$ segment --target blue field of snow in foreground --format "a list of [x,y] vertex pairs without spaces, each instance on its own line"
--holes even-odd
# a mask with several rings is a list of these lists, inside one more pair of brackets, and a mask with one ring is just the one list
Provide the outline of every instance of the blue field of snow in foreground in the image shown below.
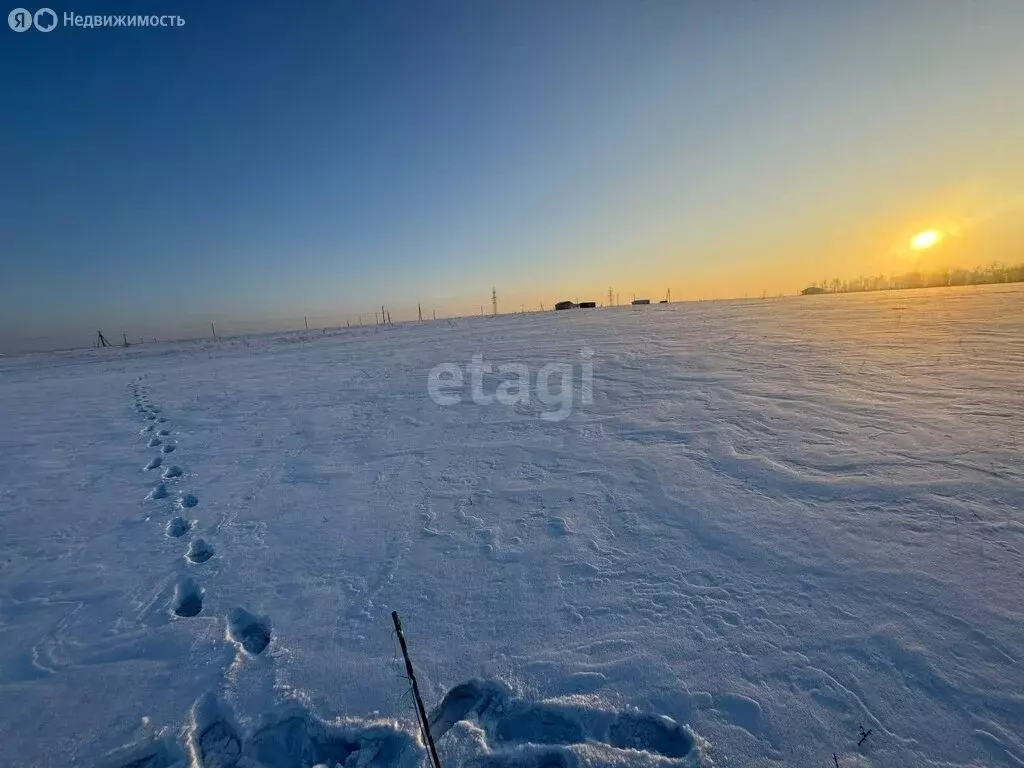
[[[389,612],[400,613],[444,766],[995,766],[1024,766],[1024,287],[994,287],[583,310],[0,358],[0,764],[16,766],[411,766],[427,764]],[[530,383],[528,402],[475,402],[468,372],[451,405],[439,406],[427,391],[431,369],[446,363],[467,370],[474,355],[496,368],[481,381],[485,395],[498,391],[501,364],[571,365],[571,413],[548,419],[557,393]],[[584,350],[592,350],[592,403],[583,403]]]

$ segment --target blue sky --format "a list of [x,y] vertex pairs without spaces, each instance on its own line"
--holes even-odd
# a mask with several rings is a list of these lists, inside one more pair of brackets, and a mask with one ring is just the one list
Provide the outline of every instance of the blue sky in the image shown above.
[[1016,0],[866,0],[856,3],[653,0],[394,2],[338,0],[300,3],[77,2],[56,12],[181,14],[185,27],[163,29],[69,29],[0,33],[5,161],[0,183],[1,348],[88,343],[94,326],[113,334],[188,335],[221,318],[226,323],[280,325],[287,317],[353,318],[386,301],[400,317],[414,315],[417,300],[447,315],[486,303],[495,284],[507,309],[608,290],[690,298],[799,290],[809,279],[898,269],[898,245],[919,226],[942,226],[961,233],[946,254],[968,262],[1021,255],[1020,204],[1024,183],[1023,4]]

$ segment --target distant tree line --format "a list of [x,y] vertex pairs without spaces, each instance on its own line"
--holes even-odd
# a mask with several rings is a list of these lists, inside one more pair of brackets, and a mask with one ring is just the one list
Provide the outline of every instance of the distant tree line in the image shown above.
[[812,288],[829,293],[841,293],[972,285],[1024,282],[1024,263],[1015,265],[1005,265],[994,262],[974,269],[946,268],[930,272],[915,271],[899,275],[862,276],[849,280],[835,278],[812,284]]

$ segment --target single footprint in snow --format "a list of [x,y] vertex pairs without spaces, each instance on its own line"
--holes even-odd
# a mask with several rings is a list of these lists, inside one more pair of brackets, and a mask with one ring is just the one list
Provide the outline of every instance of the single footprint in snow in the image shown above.
[[152,470],[157,468],[161,466],[162,462],[162,458],[160,456],[156,456],[149,461],[149,463],[145,466],[145,470]]
[[181,617],[195,617],[202,611],[203,603],[203,597],[202,590],[194,579],[184,577],[176,585],[171,607],[174,614]]
[[510,696],[510,691],[505,683],[480,680],[471,680],[453,687],[444,695],[442,702],[429,713],[430,728],[438,739],[447,733],[456,723],[473,715],[478,716],[486,710],[494,709],[505,712]]
[[168,491],[167,486],[163,483],[158,483],[149,494],[147,498],[155,500],[163,499],[168,496]]
[[162,441],[156,437],[152,437],[148,443],[148,447],[156,447],[161,445]]
[[161,449],[162,453],[167,454],[172,453],[176,448],[176,446],[172,444],[165,444]]
[[140,434],[144,434],[148,433],[153,432],[155,428],[155,424],[148,424],[144,426],[140,432]]
[[193,494],[188,493],[180,496],[178,503],[183,508],[191,508],[197,506],[199,502],[198,498]]
[[[176,465],[173,465],[164,470],[163,476],[165,479],[169,479],[178,478],[182,476],[183,472],[182,468]],[[155,460],[159,460],[159,458]]]
[[162,436],[166,436],[170,435],[170,430],[166,428],[161,428],[161,429],[157,431],[157,435]]
[[187,553],[187,558],[194,563],[203,563],[212,558],[214,554],[214,550],[212,546],[202,538],[197,538],[191,542],[190,546]]
[[[317,768],[364,767],[393,768],[423,764],[419,758],[421,753],[408,732],[398,729],[396,724],[368,724],[364,726],[325,722],[297,702],[291,702],[279,713],[267,718],[250,736],[242,750],[251,761],[237,761],[237,765],[282,766],[299,766]],[[218,755],[216,764],[211,758],[216,750],[210,750],[202,754],[205,766],[226,764]],[[200,724],[216,717],[202,720],[195,718],[194,734],[200,731]],[[230,711],[227,717],[220,715],[221,722],[230,720]],[[218,746],[228,741],[222,737],[217,740]],[[447,765],[452,768],[453,764],[450,760]],[[200,751],[193,747],[193,754]]]
[[177,515],[169,521],[166,527],[166,535],[173,538],[181,538],[193,527],[191,522]]
[[167,422],[167,418],[162,416],[156,419],[160,423],[165,423]]
[[656,753],[668,757],[684,757],[694,748],[694,740],[683,727],[668,717],[642,713],[621,712],[609,727],[608,737],[609,743],[616,747],[639,750]]
[[[208,693],[201,697],[193,706],[191,714],[191,726],[188,730],[189,748],[195,759],[190,765],[198,765],[207,768],[235,768],[240,762],[243,741],[236,721],[229,707],[219,702],[213,695]],[[309,764],[296,758],[291,764],[297,765]]]
[[228,617],[228,637],[246,652],[252,655],[260,655],[270,643],[271,635],[271,626],[268,618],[264,616],[257,616],[239,607],[232,610]]

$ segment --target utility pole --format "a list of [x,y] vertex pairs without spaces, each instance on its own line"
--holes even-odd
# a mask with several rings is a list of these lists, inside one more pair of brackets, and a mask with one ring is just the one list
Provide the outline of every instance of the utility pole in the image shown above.
[[310,330],[309,329],[308,324],[308,320],[304,315],[304,322],[306,331]]
[[667,291],[666,296],[666,301],[667,303],[671,303],[671,290],[670,287]]
[[496,293],[496,289],[492,286],[492,314],[496,316],[498,313],[498,302]]
[[127,348],[128,347],[130,346],[125,333],[123,333],[123,346]]
[[609,306],[613,306],[613,291],[611,287],[609,287],[608,292],[608,304]]
[[217,340],[217,336],[214,323],[211,322],[211,329],[213,337],[215,341]]
[[437,308],[433,309],[433,320],[437,321],[436,320],[436,309]]
[[423,322],[421,303],[418,303],[418,318],[419,322]]

